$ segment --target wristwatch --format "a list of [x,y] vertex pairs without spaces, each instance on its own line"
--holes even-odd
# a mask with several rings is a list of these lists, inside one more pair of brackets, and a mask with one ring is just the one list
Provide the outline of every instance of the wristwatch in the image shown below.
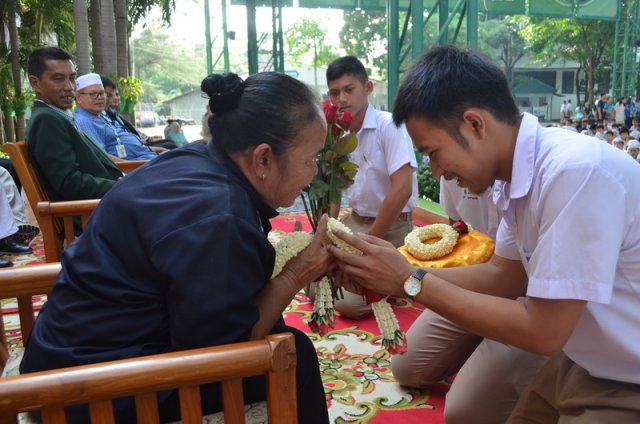
[[407,296],[412,299],[419,294],[422,288],[422,281],[423,277],[427,274],[426,270],[422,268],[417,268],[415,272],[404,282],[404,291]]

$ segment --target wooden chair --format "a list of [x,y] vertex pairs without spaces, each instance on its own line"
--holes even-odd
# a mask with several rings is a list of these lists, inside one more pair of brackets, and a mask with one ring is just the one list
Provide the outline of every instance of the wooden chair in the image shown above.
[[[34,311],[32,301],[33,296],[38,295],[46,295],[50,293],[57,276],[61,268],[59,263],[51,264],[12,268],[0,270],[0,299],[8,299],[17,298],[21,337],[24,343],[27,339],[34,324]],[[3,370],[9,357],[9,347],[6,336],[1,314],[0,317],[0,371]]]
[[[42,231],[45,248],[45,254],[47,262],[56,262],[60,260],[63,248],[63,239],[68,245],[74,238],[73,229],[71,224],[73,217],[79,216],[84,225],[99,202],[99,199],[82,200],[58,202],[50,202],[46,192],[40,182],[37,173],[29,156],[26,141],[20,141],[16,143],[5,143],[2,150],[9,154],[24,188],[30,206]],[[116,163],[126,173],[148,162],[146,161],[129,161]],[[38,205],[43,202],[42,208]]]
[[69,245],[75,238],[73,217],[80,217],[83,228],[87,223],[91,214],[99,204],[100,199],[91,199],[89,200],[83,200],[56,202],[38,202],[36,208],[36,214],[39,218],[39,223],[44,242],[45,256],[47,262],[59,262],[61,258],[64,247]]
[[134,396],[138,423],[159,423],[156,391],[178,388],[182,424],[202,424],[199,385],[221,381],[225,423],[245,423],[242,378],[266,373],[268,423],[297,423],[297,410],[295,372],[295,347],[293,335],[286,333],[269,336],[262,340],[157,355],[10,377],[0,382],[0,422],[16,423],[16,413],[31,411],[41,411],[43,424],[66,422],[64,409],[66,405],[88,404],[92,423],[114,423],[111,398]]

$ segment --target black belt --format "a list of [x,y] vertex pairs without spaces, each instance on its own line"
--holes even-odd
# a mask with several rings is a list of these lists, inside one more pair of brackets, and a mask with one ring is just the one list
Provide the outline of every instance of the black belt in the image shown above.
[[[411,221],[412,219],[412,213],[410,212],[402,212],[395,221]],[[353,211],[352,210],[352,214],[361,219],[364,221],[373,221],[377,218],[373,217],[367,217],[359,215],[357,212]]]

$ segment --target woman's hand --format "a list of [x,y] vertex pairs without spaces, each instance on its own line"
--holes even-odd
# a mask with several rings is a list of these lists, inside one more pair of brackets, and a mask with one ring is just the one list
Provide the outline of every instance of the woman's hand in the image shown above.
[[333,246],[328,246],[329,251],[338,261],[338,266],[340,270],[348,275],[348,281],[341,277],[341,281],[349,291],[357,291],[357,284],[383,294],[404,296],[403,283],[413,272],[415,268],[397,250],[391,243],[373,236],[364,234],[352,235],[339,230],[333,233],[362,252],[362,256],[355,255],[347,253]]
[[335,266],[335,262],[329,253],[326,246],[323,245],[326,235],[327,221],[327,216],[323,215],[319,223],[312,241],[307,248],[306,248],[295,257],[288,261],[280,274],[284,277],[293,285],[296,292],[311,282],[320,280],[326,274]]

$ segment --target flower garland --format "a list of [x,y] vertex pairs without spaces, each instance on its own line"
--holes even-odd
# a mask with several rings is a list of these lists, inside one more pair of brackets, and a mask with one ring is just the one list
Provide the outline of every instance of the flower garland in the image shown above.
[[[411,255],[420,260],[427,260],[441,257],[450,253],[456,245],[459,234],[451,225],[445,224],[432,224],[425,226],[416,228],[405,237],[405,246]],[[442,237],[437,243],[428,244],[422,242],[437,237]]]
[[[365,289],[365,297],[371,306],[382,335],[381,345],[392,354],[405,354],[407,344],[404,332],[400,329],[399,324],[391,307],[386,301],[387,297],[369,290]],[[312,331],[324,336],[329,330],[335,326],[335,317],[333,305],[333,295],[330,280],[324,276],[321,281],[315,283],[316,296],[312,314],[308,323]],[[272,278],[279,274],[286,263],[303,250],[312,241],[312,235],[301,232],[293,232],[284,236],[276,246],[276,264]],[[327,242],[351,254],[362,255],[362,252],[336,236],[332,231],[340,230],[351,234],[351,230],[339,221],[333,218],[329,218],[327,228]]]

